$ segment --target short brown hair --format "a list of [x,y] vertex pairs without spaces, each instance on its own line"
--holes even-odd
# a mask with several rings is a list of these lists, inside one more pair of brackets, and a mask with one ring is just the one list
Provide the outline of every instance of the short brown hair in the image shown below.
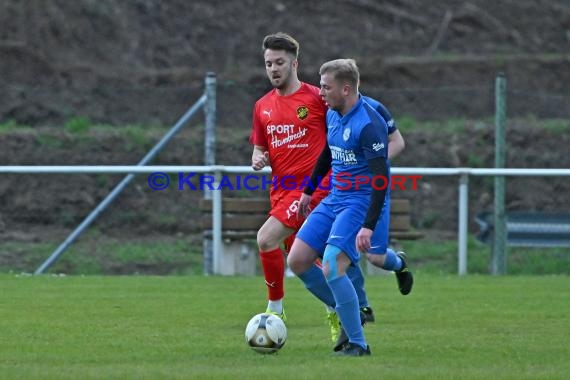
[[329,61],[322,64],[319,70],[319,74],[322,75],[329,72],[332,74],[334,79],[341,82],[348,82],[354,89],[358,90],[359,78],[359,70],[354,59],[338,59]]
[[288,34],[281,32],[276,33],[265,36],[263,40],[262,47],[264,53],[266,49],[275,50],[283,50],[293,55],[297,59],[299,51],[299,43],[292,37]]

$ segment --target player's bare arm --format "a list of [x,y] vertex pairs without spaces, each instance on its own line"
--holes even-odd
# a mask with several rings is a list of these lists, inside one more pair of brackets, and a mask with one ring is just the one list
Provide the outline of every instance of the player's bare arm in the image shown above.
[[399,130],[395,130],[394,132],[388,135],[389,142],[388,149],[388,159],[393,159],[403,151],[405,147],[405,141]]
[[265,147],[255,145],[253,150],[252,157],[252,168],[257,171],[262,169],[266,166],[270,166],[269,154]]

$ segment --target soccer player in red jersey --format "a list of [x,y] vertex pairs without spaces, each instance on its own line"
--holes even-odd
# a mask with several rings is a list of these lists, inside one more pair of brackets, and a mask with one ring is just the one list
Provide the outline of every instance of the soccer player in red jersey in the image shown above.
[[[253,126],[250,141],[254,146],[252,157],[252,166],[255,171],[271,165],[274,182],[270,190],[271,214],[258,233],[257,238],[262,266],[268,291],[268,311],[285,318],[282,301],[284,294],[283,283],[285,264],[280,244],[285,240],[285,250],[292,243],[294,235],[304,221],[297,218],[297,205],[303,189],[302,183],[310,177],[315,162],[326,143],[325,115],[328,108],[319,95],[319,88],[298,80],[297,73],[298,63],[297,59],[299,44],[291,37],[283,32],[265,37],[263,44],[264,58],[267,75],[274,88],[256,102],[253,111]],[[328,194],[328,177],[321,189],[317,189],[313,198],[313,207]]]

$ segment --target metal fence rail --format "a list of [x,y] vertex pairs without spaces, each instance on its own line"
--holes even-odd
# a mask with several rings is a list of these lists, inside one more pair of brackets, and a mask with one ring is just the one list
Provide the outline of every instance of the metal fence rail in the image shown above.
[[[525,177],[544,176],[570,176],[570,169],[526,169],[460,168],[431,168],[409,167],[396,167],[391,169],[392,175],[448,176],[459,176],[458,191],[458,275],[465,275],[467,271],[468,203],[469,176],[521,176]],[[102,173],[106,174],[119,173],[129,173],[127,174],[160,172],[167,173],[213,173],[215,180],[212,187],[216,188],[223,174],[245,174],[249,173],[270,174],[270,167],[256,173],[248,166],[223,166],[219,165],[201,166],[166,166],[157,165],[153,166],[0,166],[0,174],[15,173],[25,174],[40,173],[44,174],[53,173],[75,174],[80,173]],[[212,218],[213,224],[214,257],[220,254],[220,250],[222,238],[221,233],[221,191],[211,191],[213,206]]]

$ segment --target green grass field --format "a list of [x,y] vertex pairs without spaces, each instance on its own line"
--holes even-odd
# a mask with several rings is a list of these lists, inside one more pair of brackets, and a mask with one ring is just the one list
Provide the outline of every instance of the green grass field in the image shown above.
[[251,316],[265,309],[265,289],[262,278],[182,276],[34,276],[0,275],[1,296],[0,301],[0,379],[246,379],[402,379],[406,378],[445,379],[495,378],[520,379],[532,378],[567,379],[570,373],[570,298],[570,278],[566,276],[459,276],[430,274],[417,271],[415,290],[407,298],[398,293],[393,275],[368,277],[367,287],[371,303],[377,313],[377,322],[366,326],[365,331],[373,356],[364,358],[339,358],[332,355],[328,328],[324,322],[324,309],[302,286],[298,279],[286,279],[289,339],[278,355],[259,355],[246,346],[243,335],[245,325]]

